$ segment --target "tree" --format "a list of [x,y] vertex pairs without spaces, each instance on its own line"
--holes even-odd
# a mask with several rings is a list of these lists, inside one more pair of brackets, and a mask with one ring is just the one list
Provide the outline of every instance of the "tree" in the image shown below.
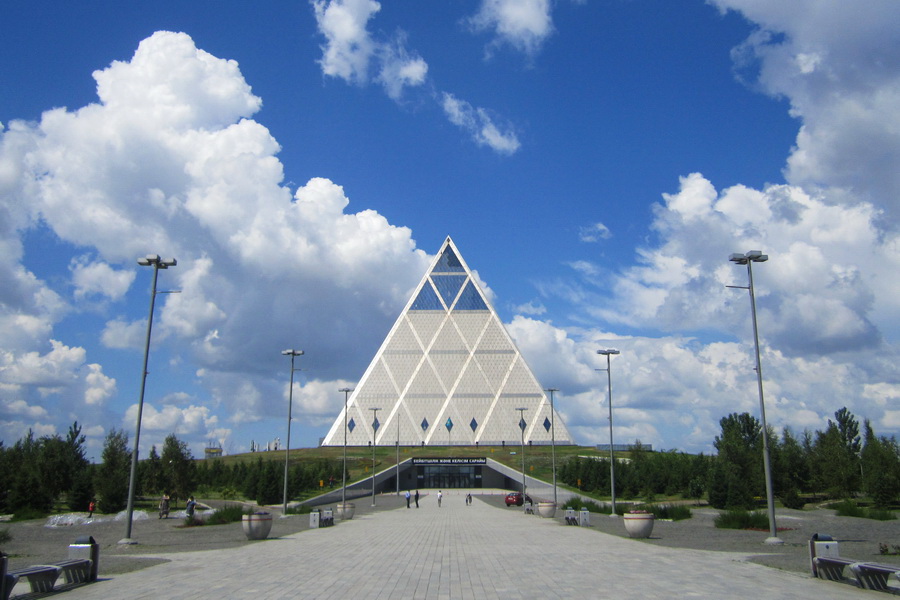
[[187,443],[179,440],[174,433],[167,436],[164,441],[161,459],[162,463],[163,485],[168,491],[171,496],[184,499],[193,493],[196,482],[196,467],[191,453]]
[[95,489],[99,495],[99,511],[106,513],[114,513],[123,510],[127,504],[130,471],[131,453],[128,448],[128,435],[123,431],[111,429],[105,440],[102,455],[103,463],[97,471],[95,482]]
[[157,452],[155,445],[152,445],[149,458],[139,465],[141,467],[139,480],[141,484],[143,494],[159,494],[164,491],[163,486],[164,477],[161,458]]
[[855,458],[849,454],[843,437],[836,423],[829,420],[828,426],[824,432],[817,430],[811,456],[811,462],[813,477],[813,482],[819,490],[823,490],[832,495],[840,497],[849,497],[854,490],[854,484],[858,476],[858,468]]
[[747,412],[739,414],[733,413],[719,420],[722,432],[714,441],[714,446],[717,450],[717,468],[713,469],[708,486],[712,505],[714,496],[717,502],[728,508],[752,508],[754,504],[754,497],[764,494],[764,485],[762,451],[762,428],[760,422]]
[[872,499],[877,508],[888,508],[900,495],[900,451],[895,440],[876,436],[867,418],[864,423],[864,435],[865,443],[861,452],[862,479],[863,489]]

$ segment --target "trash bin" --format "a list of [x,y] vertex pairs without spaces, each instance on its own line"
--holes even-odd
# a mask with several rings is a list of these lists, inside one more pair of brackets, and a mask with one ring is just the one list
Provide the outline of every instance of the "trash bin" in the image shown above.
[[829,535],[825,534],[815,533],[811,538],[809,545],[810,559],[810,565],[813,578],[818,576],[816,563],[814,559],[817,557],[829,557],[834,558],[839,557],[839,543]]
[[327,526],[334,526],[333,510],[329,508],[322,510],[322,515],[320,519],[320,525]]
[[585,527],[590,526],[590,512],[585,508],[581,508],[579,516],[579,525]]
[[320,513],[318,509],[313,509],[309,515],[309,528],[318,528],[320,525]]
[[575,509],[567,507],[565,510],[565,521],[567,525],[575,525],[577,522],[575,514]]
[[88,581],[92,582],[97,580],[99,569],[99,545],[92,536],[78,536],[74,543],[69,545],[68,554],[68,559],[89,559],[92,561]]

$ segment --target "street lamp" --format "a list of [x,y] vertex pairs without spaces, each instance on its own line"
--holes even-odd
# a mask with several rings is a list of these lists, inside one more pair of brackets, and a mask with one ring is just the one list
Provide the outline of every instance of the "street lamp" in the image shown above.
[[557,388],[548,388],[546,391],[550,393],[551,417],[551,444],[552,466],[553,481],[554,503],[557,503],[557,483],[555,461],[555,427],[554,392],[559,391]]
[[526,426],[526,423],[524,419],[524,411],[529,410],[526,408],[516,408],[516,410],[520,412],[519,426],[521,431],[521,441],[522,463],[522,484],[523,504],[525,501],[526,490],[525,467],[525,457],[524,434]]
[[397,418],[397,430],[396,453],[396,469],[395,473],[396,487],[396,495],[399,496],[400,487],[399,480],[399,458],[400,424],[400,417],[399,406],[396,414]]
[[354,390],[350,388],[342,388],[338,391],[345,393],[344,420],[344,433],[343,456],[342,485],[342,499],[343,511],[346,511],[346,499],[347,471],[346,460],[347,438],[347,418],[348,396]]
[[288,489],[289,467],[290,438],[291,434],[292,395],[293,387],[293,376],[295,371],[294,364],[295,357],[304,355],[304,351],[300,350],[288,349],[281,352],[282,355],[291,357],[290,381],[287,432],[287,438],[285,450],[284,484],[283,497],[283,515],[287,515]]
[[749,286],[725,286],[732,288],[748,290],[751,302],[751,310],[755,349],[755,355],[762,430],[764,468],[770,533],[770,537],[765,540],[766,544],[778,545],[784,543],[777,535],[769,448],[768,443],[768,434],[765,411],[759,344],[755,299],[752,272],[752,262],[765,262],[769,257],[756,249],[745,254],[735,253],[730,255],[729,260],[739,265],[747,265]]
[[[611,368],[610,359],[611,355],[617,355],[621,352],[616,349],[606,349],[604,350],[597,350],[597,354],[606,356],[607,360],[607,367],[605,370],[608,375],[609,421],[610,457],[611,498],[611,505],[612,511],[610,517],[617,517],[616,506],[615,483],[615,468],[613,432],[613,419],[612,404],[611,381]],[[603,369],[597,369],[602,371]]]
[[375,449],[377,445],[377,430],[379,426],[377,418],[377,412],[382,408],[370,408],[369,410],[373,411],[373,424],[372,422],[373,430],[372,457],[372,507],[376,507],[375,500]]
[[149,255],[136,261],[141,266],[153,266],[154,270],[150,300],[149,313],[146,335],[136,426],[136,430],[130,472],[126,522],[126,534],[124,539],[120,540],[119,544],[135,544],[136,542],[131,538],[138,453],[143,404],[145,390],[152,326],[158,275],[159,270],[178,265],[176,259],[162,259],[157,255]]

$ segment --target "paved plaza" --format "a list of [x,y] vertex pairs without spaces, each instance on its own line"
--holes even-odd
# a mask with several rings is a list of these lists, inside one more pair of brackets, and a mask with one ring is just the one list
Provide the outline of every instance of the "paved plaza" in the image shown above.
[[369,499],[356,500],[361,509],[355,518],[328,528],[307,530],[234,548],[165,554],[167,562],[129,573],[104,575],[101,555],[101,581],[58,594],[60,600],[107,598],[189,599],[204,598],[428,599],[593,598],[709,598],[764,598],[829,599],[890,597],[849,586],[746,562],[743,554],[663,547],[598,532],[596,528],[568,527],[556,520],[524,515],[520,509],[499,508],[476,497],[472,506],[466,506],[461,496],[445,496],[440,509],[433,494],[422,499],[420,509],[397,508],[368,512]]

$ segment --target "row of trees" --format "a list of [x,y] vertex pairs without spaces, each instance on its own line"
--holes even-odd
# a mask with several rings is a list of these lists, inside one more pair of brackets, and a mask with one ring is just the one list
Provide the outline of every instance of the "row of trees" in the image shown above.
[[[858,420],[845,408],[840,408],[824,430],[812,432],[805,431],[798,438],[789,427],[784,429],[780,438],[771,429],[767,432],[770,451],[774,493],[787,506],[801,506],[800,494],[810,494],[846,498],[861,493],[871,498],[875,506],[886,507],[900,499],[900,447],[895,439],[876,435],[869,421],[865,421],[861,435]],[[706,494],[711,505],[718,508],[752,508],[766,492],[762,454],[762,428],[760,422],[748,413],[733,413],[720,420],[721,433],[713,441],[718,454],[712,456],[692,455],[676,452],[648,452],[638,444],[632,447],[630,461],[617,461],[615,472],[617,496],[651,498],[659,495],[698,498]],[[583,490],[605,494],[610,490],[609,461],[574,457],[561,466],[559,476],[563,482]]]
[[[92,500],[97,499],[99,512],[112,513],[126,508],[132,456],[127,434],[120,430],[112,429],[105,439],[101,464],[91,465],[86,456],[85,443],[79,424],[75,422],[70,428],[65,438],[55,435],[36,438],[32,431],[7,449],[0,442],[0,473],[4,474],[0,487],[0,513],[50,512],[57,501],[64,498],[66,506],[73,511],[85,511]],[[172,434],[165,439],[161,457],[153,446],[148,459],[140,462],[136,474],[136,495],[168,493],[176,497],[184,498],[192,492],[196,484],[196,466],[187,444]]]
[[[8,449],[0,442],[0,514],[45,514],[52,511],[56,502],[62,500],[70,511],[86,511],[90,502],[96,499],[98,512],[113,513],[123,510],[127,504],[132,452],[128,445],[128,436],[124,431],[113,429],[106,435],[100,463],[92,466],[86,456],[85,443],[79,424],[75,421],[65,438],[55,435],[36,438],[32,431]],[[153,445],[148,457],[138,463],[135,482],[136,496],[160,496],[165,492],[175,501],[186,498],[200,489],[250,498],[261,504],[273,504],[282,501],[284,479],[283,464],[272,460],[237,463],[227,466],[221,460],[196,462],[187,444],[171,434],[165,438],[160,454]],[[318,488],[321,482],[340,477],[341,462],[329,459],[317,459],[310,461],[291,461],[289,480],[289,497],[296,497],[304,491]]]

